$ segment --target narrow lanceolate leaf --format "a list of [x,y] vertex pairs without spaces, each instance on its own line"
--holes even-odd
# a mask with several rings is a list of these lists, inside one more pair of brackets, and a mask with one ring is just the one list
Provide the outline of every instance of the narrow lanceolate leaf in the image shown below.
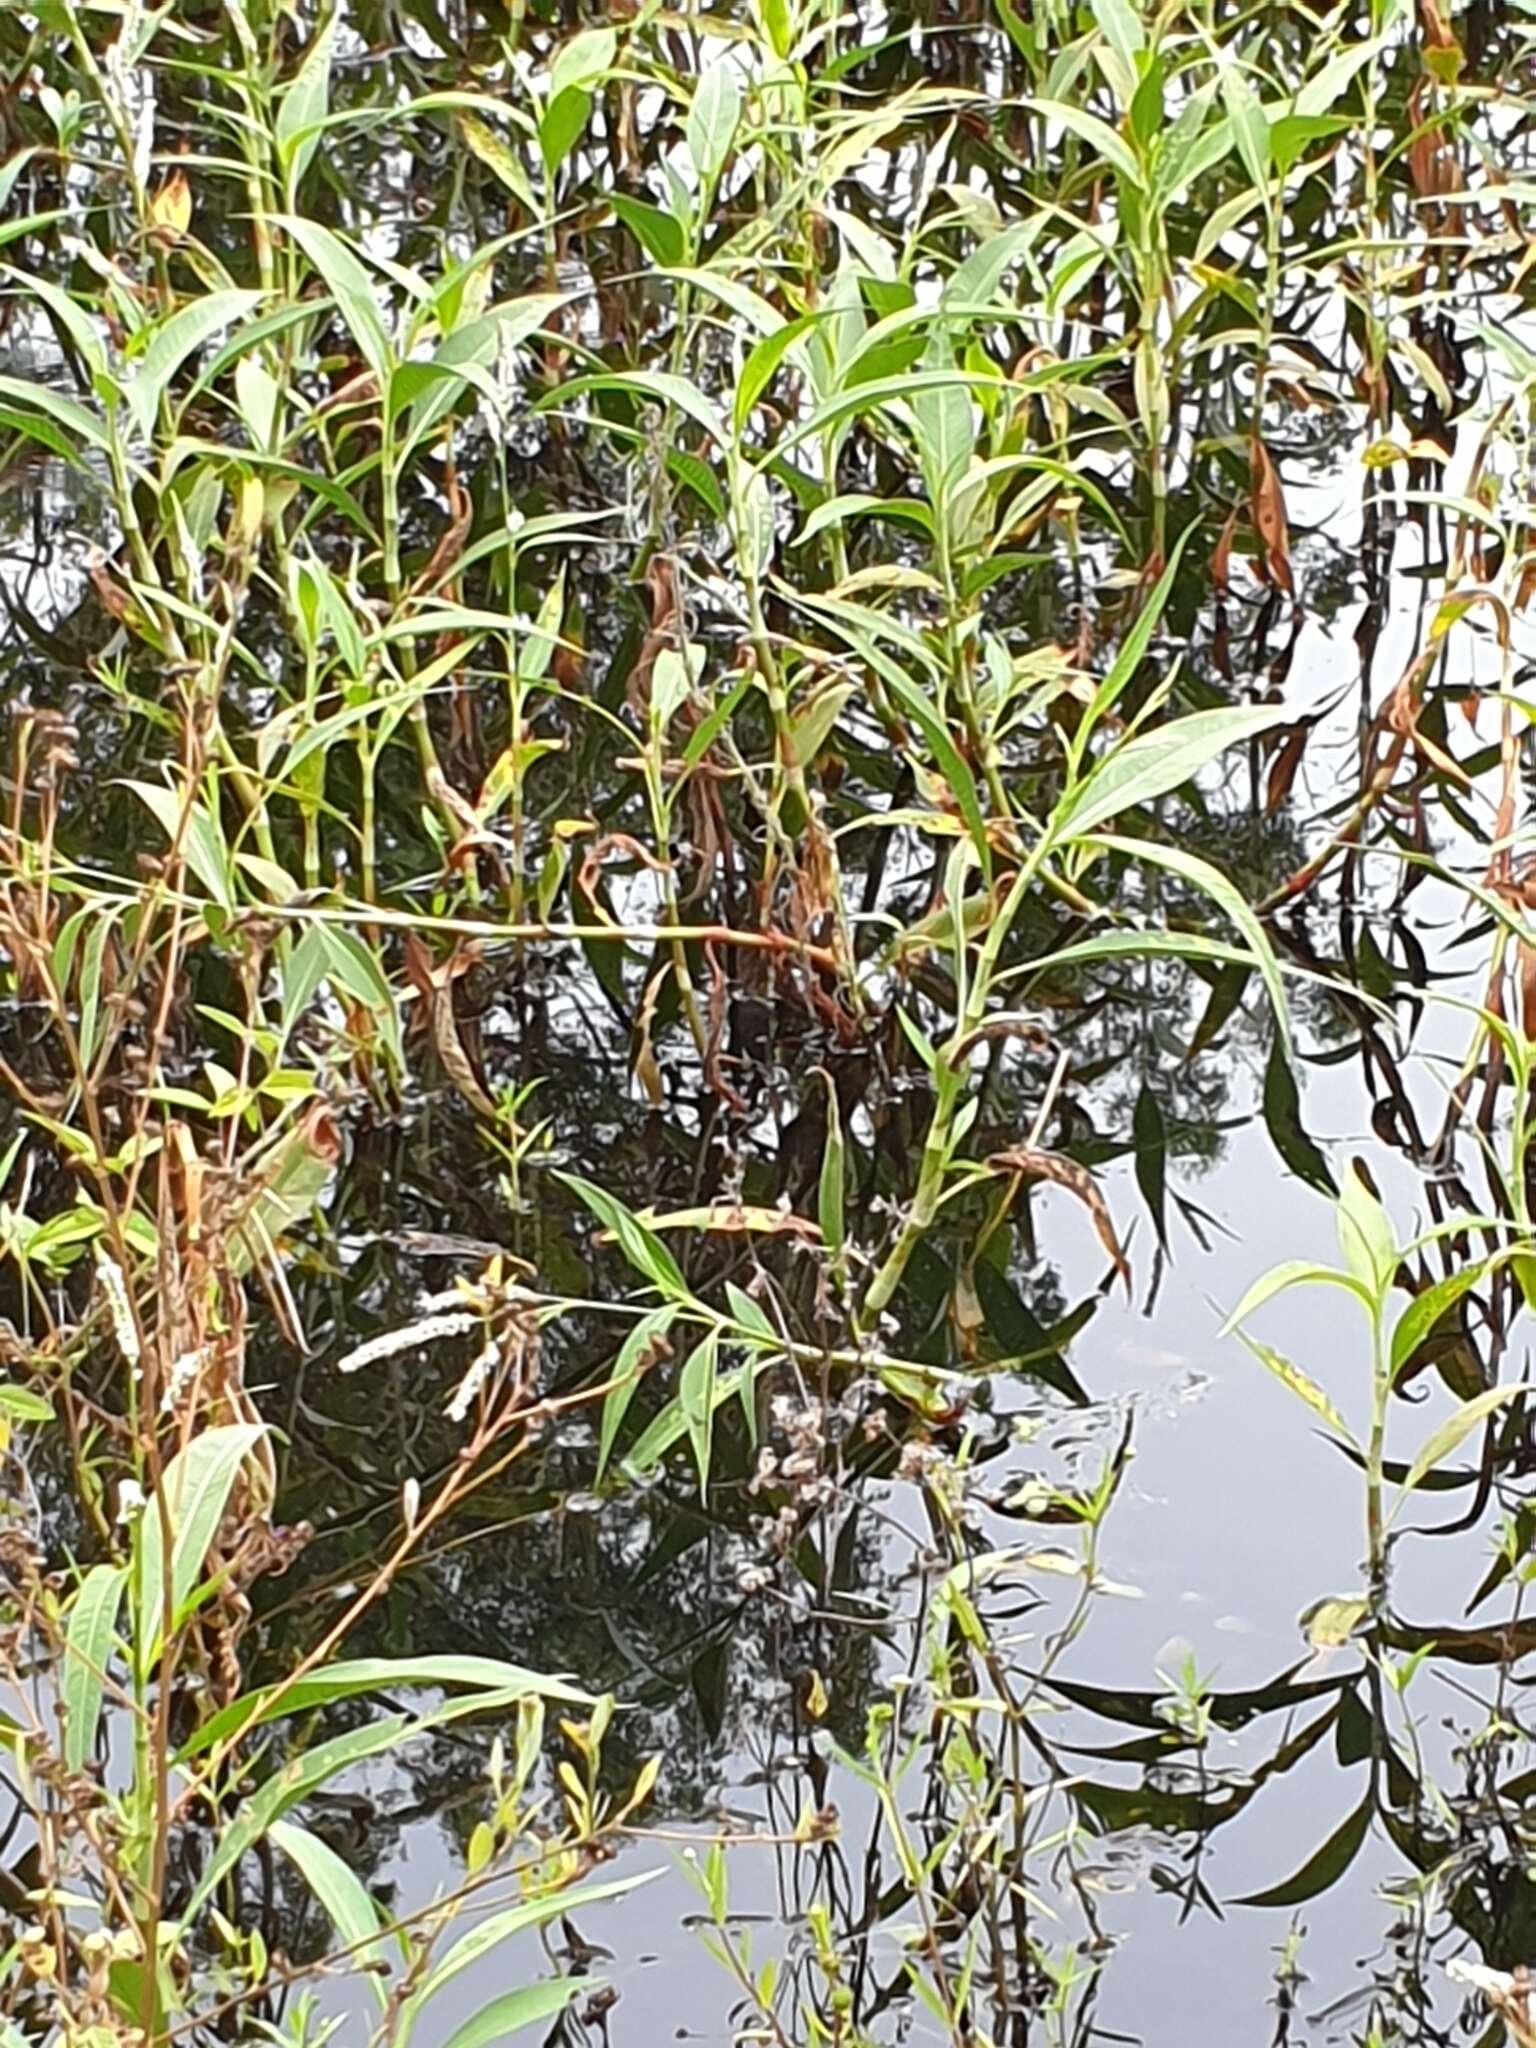
[[488,1916],[464,1934],[433,1968],[403,2008],[397,2048],[404,2048],[427,2002],[470,1967],[478,1963],[506,1941],[562,1917],[625,1894],[649,1882],[660,1873],[650,1871],[623,1878],[540,1894]]
[[299,1715],[369,1693],[388,1694],[407,1688],[450,1689],[492,1698],[538,1697],[578,1707],[591,1707],[592,1695],[572,1685],[501,1659],[448,1653],[404,1658],[357,1658],[338,1661],[295,1681],[247,1693],[204,1723],[176,1754],[180,1763],[278,1718]]
[[1291,715],[1283,705],[1262,705],[1219,709],[1191,714],[1128,740],[1097,764],[1084,780],[1064,797],[1049,826],[1053,843],[1058,844],[1084,836],[1128,810],[1181,788],[1233,746],[1283,722]]
[[581,1201],[614,1235],[629,1262],[658,1288],[675,1298],[687,1297],[687,1289],[680,1270],[664,1242],[611,1193],[578,1175],[557,1171],[555,1177],[577,1194]]
[[1252,1284],[1223,1324],[1219,1335],[1228,1335],[1267,1301],[1295,1286],[1315,1284],[1337,1286],[1353,1294],[1368,1309],[1371,1304],[1370,1294],[1353,1276],[1338,1269],[1307,1261],[1282,1261]]
[[64,1758],[67,1771],[81,1773],[93,1755],[108,1670],[114,1651],[118,1611],[127,1572],[122,1568],[99,1563],[88,1572],[71,1605],[66,1633],[64,1662],[60,1682],[60,1697],[66,1713]]
[[322,1743],[287,1762],[247,1800],[234,1820],[223,1829],[182,1914],[183,1924],[190,1926],[224,1880],[287,1811],[351,1766],[397,1747],[414,1728],[408,1716],[395,1713]]
[[226,290],[211,293],[181,308],[153,333],[126,392],[129,410],[141,433],[148,436],[152,431],[159,404],[180,367],[215,334],[243,320],[261,303],[261,293],[252,291]]
[[1134,859],[1174,872],[1201,890],[1226,916],[1234,928],[1241,934],[1257,964],[1273,1011],[1280,1040],[1288,1059],[1291,1052],[1291,1028],[1282,970],[1264,927],[1237,886],[1214,865],[1181,848],[1150,840],[1118,838],[1112,835],[1097,835],[1098,843]]
[[331,1920],[341,1948],[346,1949],[351,1966],[361,1970],[380,2009],[387,2007],[389,1993],[382,1965],[385,1959],[378,1910],[367,1890],[350,1865],[324,1841],[297,1824],[277,1820],[269,1830],[271,1841],[294,1863]]
[[621,1427],[641,1379],[654,1363],[668,1354],[667,1333],[678,1311],[672,1304],[643,1316],[626,1338],[612,1369],[610,1390],[605,1397],[600,1424],[596,1478],[600,1482],[606,1470]]
[[[225,1424],[203,1431],[166,1466],[160,1493],[141,1516],[134,1538],[134,1581],[137,1612],[136,1647],[141,1669],[146,1671],[157,1655],[166,1619],[173,1629],[181,1624],[222,1521],[240,1467],[265,1433],[263,1424]],[[167,1618],[164,1567],[168,1530],[171,1561],[170,1611]]]
[[105,449],[110,438],[102,421],[78,401],[34,381],[0,374],[0,401],[7,405],[8,421],[25,431],[27,415],[43,415],[37,438],[58,452],[58,442],[44,432],[44,424],[63,429],[66,439],[64,446],[72,439],[78,452],[88,448]]
[[1464,1403],[1432,1432],[1413,1461],[1403,1481],[1402,1493],[1394,1513],[1403,1506],[1407,1498],[1439,1463],[1456,1449],[1470,1433],[1502,1406],[1524,1395],[1529,1390],[1522,1385],[1506,1384],[1486,1390]]
[[1294,579],[1290,560],[1288,526],[1283,491],[1277,467],[1261,439],[1255,434],[1250,442],[1251,506],[1254,529],[1261,546],[1263,567],[1269,581],[1289,595],[1294,595]]
[[718,1372],[718,1330],[711,1329],[689,1355],[679,1377],[678,1399],[698,1473],[701,1499],[707,1495]]
[[1266,1067],[1262,1101],[1264,1123],[1283,1162],[1304,1181],[1331,1197],[1338,1192],[1325,1156],[1302,1122],[1300,1092],[1282,1041],[1277,1037]]
[[818,1202],[818,1221],[823,1241],[834,1256],[842,1250],[845,1240],[845,1149],[838,1098],[831,1075],[823,1071],[827,1100],[827,1132],[819,1179]]
[[339,236],[321,224],[298,216],[275,215],[275,219],[299,245],[332,296],[362,356],[383,387],[387,382],[394,351],[376,299],[372,279],[364,264]]
[[1145,1083],[1140,1091],[1134,1108],[1132,1128],[1136,1179],[1152,1220],[1160,1246],[1167,1252],[1166,1209],[1167,1133],[1161,1107],[1155,1092]]
[[328,110],[332,51],[341,11],[337,9],[330,13],[305,49],[297,73],[283,94],[274,127],[279,158],[287,173],[290,195],[294,192],[312,160],[320,140],[319,124],[323,123]]
[[1346,1443],[1354,1445],[1355,1439],[1341,1413],[1324,1390],[1303,1371],[1278,1352],[1241,1331],[1243,1342],[1258,1361],[1327,1423]]
[[1042,98],[1027,100],[1025,105],[1051,122],[1061,125],[1087,144],[1093,153],[1111,166],[1132,185],[1140,184],[1141,174],[1135,154],[1123,137],[1105,121],[1065,102]]

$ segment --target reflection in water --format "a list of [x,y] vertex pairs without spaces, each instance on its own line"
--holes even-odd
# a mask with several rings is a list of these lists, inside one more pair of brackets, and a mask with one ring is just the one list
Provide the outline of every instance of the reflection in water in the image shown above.
[[[383,457],[354,333],[296,343],[295,521],[229,607],[243,655],[188,726],[247,863],[163,988],[123,914],[94,957],[165,1009],[156,1098],[213,1184],[242,1165],[239,1022],[333,912],[387,982],[329,954],[296,1000],[278,990],[282,1062],[308,1087],[306,1185],[242,1262],[240,1399],[275,1428],[275,1550],[237,1632],[247,1685],[281,1682],[461,1464],[482,1286],[531,1409],[517,1438],[360,1619],[349,1655],[491,1655],[618,1695],[601,1771],[614,1798],[659,1756],[654,1798],[623,1856],[667,1881],[559,1925],[550,1947],[583,1972],[611,1947],[618,2003],[595,1990],[560,2020],[564,2040],[751,2039],[1443,2039],[1452,1955],[1511,1971],[1532,1957],[1522,1592],[1536,1530],[1525,1406],[1502,1398],[1415,1468],[1446,1406],[1520,1379],[1532,981],[1518,815],[1533,769],[1519,690],[1529,650],[1526,274],[1522,25],[1479,4],[1457,22],[1464,92],[1451,103],[1440,11],[1371,10],[1381,47],[1319,87],[1310,15],[1264,26],[1268,258],[1226,152],[1170,190],[1156,233],[1051,107],[1117,84],[1119,9],[1094,9],[1097,72],[1066,9],[998,6],[832,22],[812,105],[765,114],[777,152],[744,169],[708,246],[670,246],[661,167],[677,144],[664,87],[706,69],[680,16],[636,22],[641,84],[615,73],[539,228],[483,116],[440,98],[413,124],[337,126],[317,207],[376,238],[395,287],[499,236],[497,295],[573,294],[418,455],[386,544],[348,523]],[[142,626],[146,567],[100,472],[17,443],[0,496],[16,770],[73,885],[167,872],[146,840],[181,668]],[[770,574],[746,573],[734,483],[663,373],[730,400],[762,305],[864,357],[860,383],[966,370],[994,469],[952,536],[936,531],[923,395],[795,445],[793,398],[772,411],[759,526]],[[307,1817],[389,1908],[409,1913],[474,1856],[498,1728],[467,1716],[318,1794]],[[1027,826],[1054,814],[1102,673],[1145,631],[1113,718],[1271,703],[1284,721],[1101,816],[997,930],[994,1001],[971,1031],[967,1003]],[[1425,1307],[1367,1449],[1371,1350],[1354,1301],[1290,1293],[1255,1312],[1253,1361],[1218,1320],[1276,1260],[1337,1260],[1328,1195],[1377,1181],[1403,1231],[1383,1287]],[[331,92],[351,116],[415,95],[518,90],[500,9],[348,7]],[[19,1082],[26,1214],[68,1212],[73,1078],[16,949],[3,1053]],[[60,1339],[103,1419],[124,1362],[89,1322],[89,1265],[9,1274],[15,1330]],[[626,1363],[625,1339],[658,1241],[688,1294],[767,1334],[763,1352],[709,1351],[702,1397],[681,1323]],[[241,1868],[237,1920],[294,1957],[325,1953],[330,1925],[271,1855]],[[50,1562],[103,1550],[114,1525],[54,1442],[30,1474]],[[1009,257],[1026,317],[1000,321],[937,300],[938,280],[1028,220]],[[205,154],[217,80],[170,60],[155,72],[156,150]],[[957,1041],[970,1120],[942,1199],[905,1243]],[[792,137],[922,89],[823,190]],[[49,147],[25,167],[27,271],[80,262],[50,215],[70,187]],[[104,1141],[124,1145],[147,1078],[140,1013],[100,1079]],[[251,269],[242,187],[198,187],[199,244],[236,278]],[[356,620],[406,649],[379,706],[345,664]],[[9,375],[65,386],[34,310],[7,337]],[[1287,1061],[1245,908],[1284,966],[1300,1058]],[[1169,47],[1140,73],[1170,131],[1193,91]],[[1393,1537],[1361,1520],[1372,1464],[1381,1485],[1414,1480]],[[158,546],[224,516],[222,477],[205,505],[190,483]],[[805,240],[763,261],[752,223],[771,211]],[[227,1297],[182,1355],[219,1345],[239,1318]],[[910,675],[950,706],[934,743]],[[994,829],[968,842],[972,768]],[[326,1708],[326,1733],[365,1723],[362,1699]],[[539,56],[581,26],[538,18]],[[241,814],[252,762],[275,793]],[[970,277],[985,311],[1006,272]]]

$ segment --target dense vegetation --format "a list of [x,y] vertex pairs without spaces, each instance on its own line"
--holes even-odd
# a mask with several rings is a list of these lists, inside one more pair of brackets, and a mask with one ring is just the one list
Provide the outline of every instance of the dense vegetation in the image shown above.
[[[1530,1772],[1518,1685],[1535,1518],[1521,1320],[1536,1295],[1529,599],[1536,593],[1531,38],[1521,7],[924,0],[840,12],[822,0],[734,0],[715,12],[412,0],[41,0],[0,10],[0,581],[8,711],[0,808],[3,1712],[0,2037],[6,2048],[263,2040],[482,2048],[525,2026],[572,2043],[625,2027],[602,1963],[654,1873],[692,1874],[725,2037],[808,2044],[1088,2041],[1109,1956],[1104,1859],[1152,1840],[1179,1913],[1216,1913],[1211,1840],[1325,1748],[1348,1777],[1315,1854],[1249,1903],[1297,1909],[1345,1880],[1368,1841],[1395,1858],[1393,1953],[1346,2022],[1359,2040],[1445,2039],[1453,1960],[1482,2027],[1528,2042]],[[1204,1280],[1257,1364],[1312,1411],[1318,1489],[1359,1489],[1361,1542],[1270,1683],[1225,1691],[1193,1661],[1113,1691],[1072,1677],[1072,1651],[1128,1569],[1113,1540],[1137,1412],[1096,1401],[1093,1332],[1218,1241],[1202,1185],[1239,1140],[1250,1170],[1336,1203],[1342,1262]],[[1394,1594],[1406,1536],[1471,1530],[1467,1618],[1411,1624]],[[1314,1285],[1339,1296],[1336,1355],[1282,1354],[1273,1303]],[[1354,1074],[1359,1153],[1321,1142],[1307,1100],[1312,1072]],[[1419,1692],[1450,1663],[1477,1668],[1449,1738],[1429,1738]],[[1301,1927],[1276,1917],[1281,2039],[1295,2019]],[[743,1755],[767,1786],[755,1828],[713,1796]],[[424,1881],[400,1843],[429,1822],[453,1865]],[[732,1909],[772,1879],[781,1890],[767,1931]]]

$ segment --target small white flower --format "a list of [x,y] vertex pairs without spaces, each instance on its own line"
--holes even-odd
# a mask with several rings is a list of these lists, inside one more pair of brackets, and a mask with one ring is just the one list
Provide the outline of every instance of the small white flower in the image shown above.
[[118,1500],[115,1522],[121,1526],[131,1526],[143,1512],[146,1505],[146,1496],[143,1489],[137,1481],[131,1478],[124,1478],[118,1485]]
[[189,1386],[200,1371],[207,1358],[207,1346],[200,1346],[193,1350],[182,1354],[173,1361],[162,1399],[162,1407],[167,1413],[175,1410]]
[[338,1360],[336,1369],[343,1374],[354,1373],[368,1366],[437,1339],[464,1334],[481,1327],[481,1318],[468,1310],[429,1316],[394,1331],[383,1333],[355,1348]]
[[97,1271],[107,1303],[117,1345],[126,1363],[137,1369],[141,1358],[141,1347],[126,1279],[121,1269],[111,1257],[98,1246],[96,1254]]
[[466,1419],[470,1408],[480,1392],[497,1360],[498,1352],[495,1342],[489,1342],[479,1352],[460,1381],[445,1411],[450,1420],[457,1423]]

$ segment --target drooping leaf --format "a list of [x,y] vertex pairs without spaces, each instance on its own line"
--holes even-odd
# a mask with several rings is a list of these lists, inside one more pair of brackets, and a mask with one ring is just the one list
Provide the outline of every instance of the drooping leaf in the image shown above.
[[330,1919],[353,1967],[360,1970],[381,2010],[388,2007],[389,1987],[381,1966],[385,1957],[378,1907],[351,1865],[323,1840],[298,1824],[277,1820],[269,1827],[270,1840],[294,1863]]
[[631,1265],[665,1293],[677,1299],[686,1299],[688,1290],[674,1258],[659,1236],[635,1216],[617,1197],[583,1177],[559,1169],[554,1176],[571,1189],[599,1221],[611,1231]]

